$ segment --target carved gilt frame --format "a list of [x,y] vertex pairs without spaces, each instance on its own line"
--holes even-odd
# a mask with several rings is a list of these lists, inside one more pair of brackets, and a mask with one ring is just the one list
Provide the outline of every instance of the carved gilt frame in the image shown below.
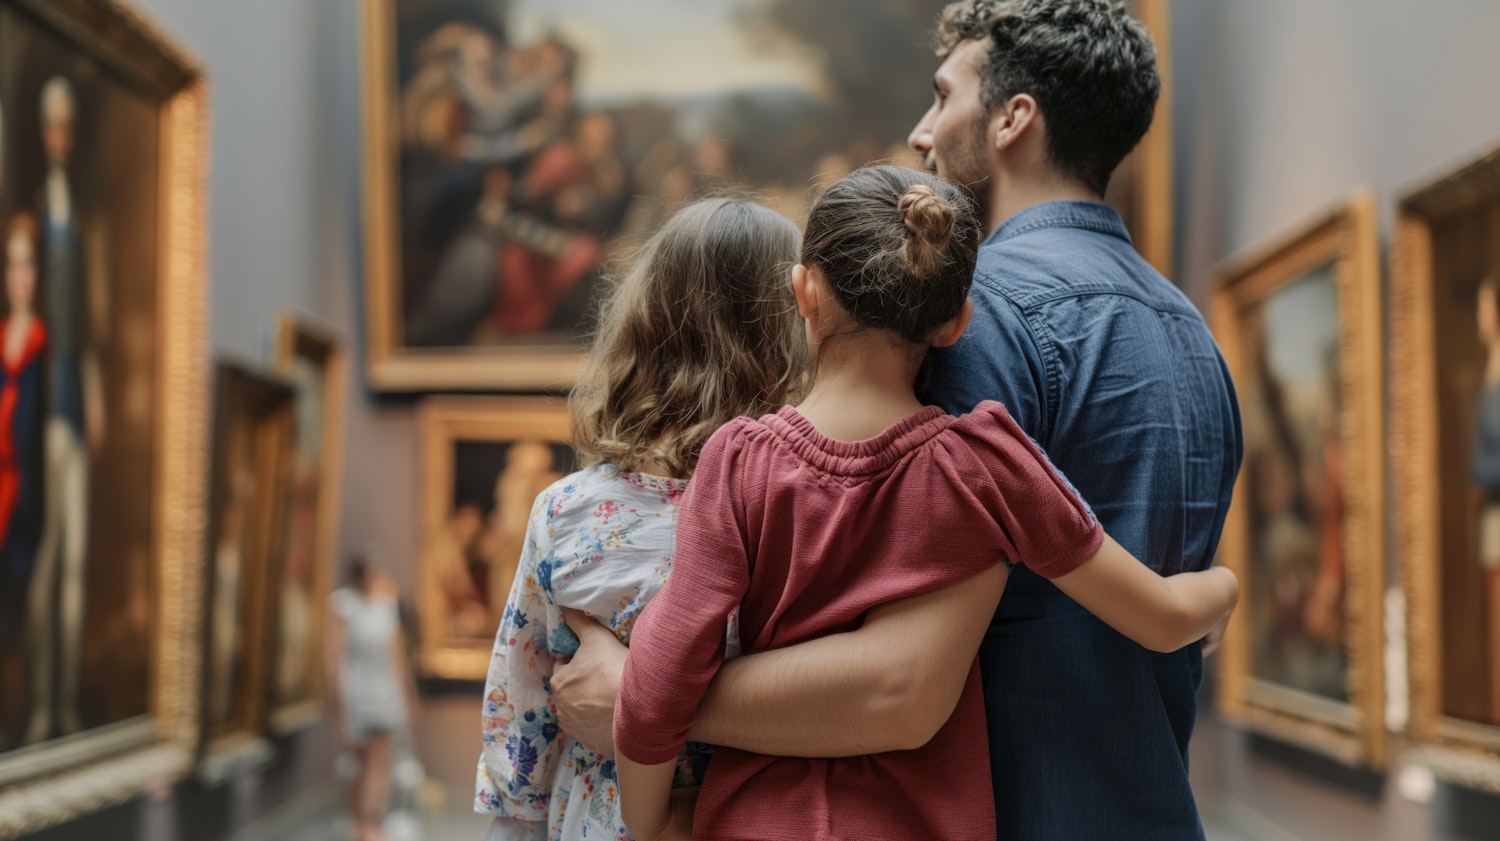
[[1129,158],[1129,170],[1117,173],[1117,177],[1127,177],[1133,179],[1130,215],[1133,222],[1132,238],[1139,253],[1162,274],[1171,280],[1175,262],[1173,139],[1173,105],[1170,10],[1169,0],[1132,0],[1131,14],[1147,28],[1155,45],[1162,87],[1152,127]]
[[156,291],[158,348],[154,413],[153,547],[151,579],[154,589],[149,715],[11,752],[0,760],[0,839],[14,838],[116,804],[160,784],[180,778],[190,770],[198,734],[201,607],[206,460],[208,368],[206,361],[206,191],[209,91],[201,66],[152,23],[122,0],[5,0],[5,4],[31,15],[158,100],[160,119],[159,268]]
[[482,680],[487,672],[491,651],[490,639],[480,644],[466,644],[444,636],[439,613],[435,612],[432,597],[432,565],[425,553],[445,527],[451,514],[455,467],[453,450],[458,441],[482,441],[505,442],[524,440],[571,444],[570,423],[565,401],[553,398],[451,398],[429,398],[419,406],[419,419],[422,453],[422,545],[418,551],[422,559],[419,576],[419,615],[422,628],[418,668],[425,677],[456,680]]
[[1397,555],[1407,599],[1407,640],[1411,710],[1408,728],[1411,760],[1431,767],[1441,778],[1470,787],[1500,794],[1500,727],[1444,714],[1443,603],[1443,508],[1464,504],[1462,500],[1447,499],[1441,472],[1438,306],[1439,278],[1433,231],[1446,222],[1500,204],[1500,152],[1498,148],[1408,194],[1400,201],[1392,261],[1391,300],[1392,441],[1394,492],[1399,503],[1395,524]]
[[[1344,635],[1348,661],[1347,704],[1256,677],[1251,670],[1251,613],[1245,596],[1233,617],[1221,652],[1219,705],[1224,716],[1241,726],[1328,756],[1348,765],[1379,769],[1387,762],[1382,610],[1385,581],[1385,459],[1382,338],[1383,330],[1377,213],[1373,193],[1362,189],[1336,210],[1278,242],[1224,264],[1212,302],[1213,325],[1234,378],[1244,383],[1250,371],[1242,331],[1244,311],[1283,285],[1324,264],[1334,262],[1339,304],[1339,326],[1341,410],[1337,421],[1342,450],[1343,521],[1342,528]],[[1252,593],[1246,472],[1241,472],[1223,535],[1219,559],[1239,575],[1243,593]]]
[[315,724],[322,716],[327,663],[322,662],[327,600],[338,564],[337,547],[342,485],[344,426],[348,369],[347,351],[333,332],[285,311],[278,317],[272,368],[283,377],[289,375],[295,359],[301,356],[321,368],[323,386],[322,445],[313,560],[313,622],[309,633],[316,650],[315,661],[319,665],[310,677],[311,691],[307,698],[272,707],[270,714],[271,732],[285,734]]
[[[207,537],[203,550],[205,554],[203,684],[198,773],[203,782],[213,786],[271,759],[274,752],[267,738],[270,718],[268,681],[279,606],[276,601],[285,544],[286,490],[294,431],[294,392],[291,386],[240,363],[221,361],[216,365],[214,437]],[[254,490],[246,508],[245,545],[238,588],[244,599],[238,622],[247,661],[246,682],[236,687],[230,705],[237,708],[235,699],[244,698],[246,713],[216,732],[209,720],[209,665],[213,652],[217,541],[223,527],[221,515],[233,479],[225,472],[232,428],[239,420],[250,424],[254,438]]]

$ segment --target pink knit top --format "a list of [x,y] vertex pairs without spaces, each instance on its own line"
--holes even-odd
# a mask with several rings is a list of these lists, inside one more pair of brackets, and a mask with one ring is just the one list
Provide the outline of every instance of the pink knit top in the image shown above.
[[[768,650],[856,628],[872,607],[968,580],[1002,560],[1024,563],[1047,578],[1074,570],[1097,551],[1104,535],[1089,509],[999,403],[987,402],[958,419],[930,406],[867,441],[851,443],[826,438],[790,406],[756,420],[741,418],[722,427],[706,445],[680,512],[672,574],[636,624],[614,719],[616,749],[637,763],[658,764],[677,758],[708,683],[723,661],[725,624],[737,608],[745,651]],[[695,813],[695,836],[716,839],[951,839],[969,841],[994,838],[995,826],[982,695],[976,663],[952,717],[929,744],[916,750],[842,759],[780,758],[721,748],[711,760]]]

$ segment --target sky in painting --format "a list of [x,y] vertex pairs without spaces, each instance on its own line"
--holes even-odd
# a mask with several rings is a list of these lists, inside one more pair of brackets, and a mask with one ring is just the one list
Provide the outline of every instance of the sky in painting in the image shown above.
[[751,42],[737,18],[737,10],[747,3],[743,0],[514,0],[510,13],[517,43],[531,43],[548,31],[560,32],[584,55],[579,92],[586,104],[606,104],[624,99],[689,97],[749,88],[793,87],[814,93],[819,73],[806,55],[783,49],[768,50]]

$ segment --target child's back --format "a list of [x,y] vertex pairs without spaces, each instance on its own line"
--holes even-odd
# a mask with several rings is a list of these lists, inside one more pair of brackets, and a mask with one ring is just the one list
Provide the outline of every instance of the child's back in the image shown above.
[[[532,512],[514,586],[495,644],[505,655],[492,658],[486,682],[482,723],[484,743],[476,778],[476,810],[498,816],[491,839],[538,837],[545,838],[618,838],[627,832],[614,805],[619,801],[613,762],[560,731],[548,684],[555,658],[574,654],[578,640],[563,622],[562,608],[572,608],[592,614],[627,645],[640,609],[660,590],[669,573],[679,505],[686,482],[617,470],[613,465],[596,465],[561,479],[538,496]],[[680,756],[680,781],[695,784],[690,754]]]
[[[718,666],[723,618],[738,610],[746,651],[761,651],[853,629],[873,607],[968,580],[1005,558],[1048,559],[1037,570],[1049,576],[1065,574],[1097,552],[1103,535],[1092,516],[998,404],[990,403],[959,419],[929,407],[871,439],[853,444],[826,438],[794,409],[729,424],[706,447],[678,533],[679,570],[642,625],[617,716],[617,748],[637,761],[661,761],[675,753],[699,692],[687,685],[708,680]],[[886,837],[898,826],[902,837],[981,839],[994,833],[983,705],[976,666],[952,717],[931,742],[913,751],[843,759],[788,759],[720,749],[698,800],[694,826],[714,839],[818,839]],[[726,557],[725,547],[744,546],[740,557]]]

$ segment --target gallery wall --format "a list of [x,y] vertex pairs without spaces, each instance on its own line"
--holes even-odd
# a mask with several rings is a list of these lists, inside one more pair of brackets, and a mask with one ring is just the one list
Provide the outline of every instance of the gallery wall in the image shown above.
[[[1177,159],[1178,279],[1200,306],[1206,305],[1218,262],[1296,228],[1333,207],[1362,184],[1375,190],[1387,258],[1396,201],[1407,190],[1500,143],[1500,108],[1495,107],[1493,81],[1500,77],[1500,61],[1489,36],[1500,24],[1500,6],[1481,0],[1415,4],[1398,0],[1269,0],[1252,4],[1221,0],[1179,0],[1172,4]],[[1393,743],[1391,768],[1385,775],[1357,772],[1226,727],[1210,715],[1203,720],[1193,748],[1195,786],[1205,807],[1265,838],[1384,840],[1487,838],[1500,826],[1500,800],[1438,783],[1426,805],[1403,796],[1402,742]],[[1421,795],[1426,781],[1418,770],[1405,777],[1409,792]],[[1391,706],[1399,716],[1405,706],[1399,670]]]
[[[202,65],[209,80],[211,117],[209,191],[210,310],[208,332],[212,353],[262,365],[266,362],[276,314],[290,310],[328,325],[354,343],[358,201],[358,0],[207,2],[203,0],[136,0],[133,5]],[[330,779],[334,746],[325,725],[279,740],[273,764],[216,787],[190,780],[35,836],[42,840],[104,837],[172,841],[221,839]],[[368,542],[403,548],[410,543],[412,518],[401,516],[400,505],[410,505],[410,491],[386,495],[379,490],[411,487],[412,426],[408,411],[383,411],[370,407],[357,380],[350,383],[350,492],[341,547]],[[391,433],[384,418],[396,415],[395,442],[380,438]],[[377,469],[358,452],[381,452]],[[388,504],[384,516],[366,508]]]

